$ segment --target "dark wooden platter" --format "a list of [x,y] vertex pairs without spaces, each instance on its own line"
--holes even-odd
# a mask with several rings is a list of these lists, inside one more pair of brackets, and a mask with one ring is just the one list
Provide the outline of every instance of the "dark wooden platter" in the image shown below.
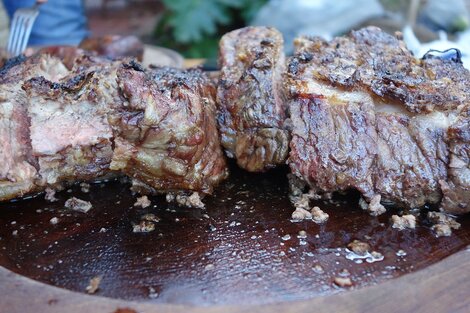
[[[464,216],[457,219],[463,226],[449,237],[436,239],[422,213],[416,230],[399,231],[391,228],[390,215],[399,212],[393,209],[379,217],[372,217],[357,207],[357,194],[338,196],[332,201],[315,203],[331,216],[326,224],[318,225],[310,221],[296,223],[289,221],[293,206],[289,203],[285,168],[262,174],[248,174],[232,165],[230,178],[219,187],[214,195],[205,199],[206,210],[181,208],[165,202],[163,197],[152,197],[152,206],[144,209],[132,206],[137,196],[131,194],[128,184],[116,181],[91,185],[89,193],[81,192],[79,185],[58,194],[59,202],[49,203],[40,196],[32,199],[0,204],[0,305],[1,312],[113,312],[119,309],[130,308],[128,312],[231,311],[261,311],[290,312],[316,311],[359,312],[380,309],[384,312],[470,312],[470,256],[467,247],[470,243],[470,216]],[[346,245],[354,239],[365,241],[385,256],[382,261],[358,264],[347,258]],[[87,213],[73,212],[64,208],[64,201],[72,196],[91,201],[93,208]],[[155,223],[155,230],[148,233],[134,233],[131,227],[149,212],[161,220]],[[98,290],[93,296],[84,294],[91,278],[103,277]],[[353,283],[352,287],[339,287],[334,282],[335,277],[350,277]],[[307,238],[297,238],[300,231],[307,232]],[[56,216],[58,224],[51,224],[50,220]]]

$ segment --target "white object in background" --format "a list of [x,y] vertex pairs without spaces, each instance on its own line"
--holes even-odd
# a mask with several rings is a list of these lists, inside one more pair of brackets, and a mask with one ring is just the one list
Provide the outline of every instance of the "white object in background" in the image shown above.
[[409,50],[411,50],[416,57],[421,58],[424,54],[430,50],[434,50],[443,51],[453,48],[459,49],[462,55],[462,61],[465,68],[470,69],[470,54],[469,56],[470,48],[470,33],[456,42],[448,40],[447,35],[444,31],[439,31],[439,39],[437,40],[426,43],[421,43],[415,35],[411,27],[407,26],[402,31],[403,35],[403,39],[407,46]]
[[379,1],[375,0],[338,1],[324,0],[272,0],[265,4],[257,14],[251,24],[276,27],[284,36],[286,52],[291,53],[293,48],[292,44],[295,37],[302,35],[320,36],[328,39],[334,36],[348,31],[352,28],[371,18],[384,15],[384,11]]

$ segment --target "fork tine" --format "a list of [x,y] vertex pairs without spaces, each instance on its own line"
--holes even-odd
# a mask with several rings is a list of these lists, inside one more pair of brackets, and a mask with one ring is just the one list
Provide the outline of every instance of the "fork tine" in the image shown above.
[[19,47],[21,41],[24,34],[24,22],[25,18],[23,14],[19,15],[17,23],[17,31],[14,40],[13,50],[14,56],[18,56],[20,54]]
[[35,4],[32,8],[28,8],[20,9],[15,12],[11,26],[11,31],[9,36],[9,40],[7,45],[7,49],[9,53],[12,57],[17,56],[24,52],[27,46],[30,34],[32,30],[33,25],[39,13],[39,4]]
[[33,15],[28,17],[28,18],[25,23],[26,23],[26,27],[24,31],[24,36],[20,46],[20,50],[19,53],[21,53],[26,49],[30,35],[34,21],[37,15],[37,13],[36,13]]
[[25,18],[23,15],[19,17],[18,22],[18,30],[15,38],[14,51],[14,56],[18,56],[20,54],[19,47],[21,43],[21,41],[24,35],[24,22]]
[[12,56],[16,56],[17,44],[19,36],[21,32],[21,20],[20,16],[19,16],[16,22],[15,27],[15,31],[14,36],[12,39],[12,45],[11,49]]
[[8,43],[7,50],[11,56],[14,56],[14,46],[16,41],[15,39],[17,35],[18,31],[19,24],[18,23],[19,15],[17,14],[15,14],[13,18],[13,20],[11,24],[11,31],[10,31]]

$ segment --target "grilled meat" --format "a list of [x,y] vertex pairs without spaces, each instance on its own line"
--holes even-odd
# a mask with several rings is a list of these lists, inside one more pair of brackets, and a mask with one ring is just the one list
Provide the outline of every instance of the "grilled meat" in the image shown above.
[[38,177],[38,161],[32,154],[30,130],[30,120],[28,112],[28,99],[25,93],[21,88],[23,82],[29,78],[38,75],[54,80],[65,76],[68,72],[66,68],[58,58],[48,55],[36,55],[30,58],[18,57],[7,61],[5,65],[0,71],[0,143],[1,147],[0,152],[0,200],[6,200],[32,193],[40,189],[37,185]]
[[88,72],[63,80],[58,83],[49,81],[42,77],[36,77],[29,80],[23,85],[28,101],[28,115],[30,119],[30,137],[32,148],[32,155],[37,159],[39,180],[41,186],[58,187],[63,184],[78,181],[92,180],[105,175],[109,172],[109,165],[113,154],[112,145],[113,134],[107,119],[108,112],[112,106],[109,98],[118,97],[117,90],[111,91],[99,85],[103,81],[96,77],[94,72]]
[[276,29],[264,27],[247,27],[224,35],[220,42],[220,51],[219,62],[221,69],[217,93],[218,111],[218,119],[221,135],[221,140],[228,156],[236,159],[239,166],[249,171],[262,171],[284,163],[287,157],[289,136],[284,124],[286,117],[286,111],[281,76],[285,67],[282,36]]
[[470,85],[469,72],[458,62],[436,58],[417,59],[407,50],[402,42],[376,28],[369,27],[328,42],[318,38],[297,38],[295,55],[289,60],[285,83],[285,87],[288,92],[290,117],[292,121],[292,139],[290,143],[291,152],[288,161],[293,174],[307,182],[316,193],[327,195],[335,191],[353,188],[359,190],[368,201],[380,194],[383,201],[409,207],[419,207],[427,203],[439,203],[443,196],[442,208],[448,212],[461,213],[470,211],[469,191],[470,187],[469,156],[469,121],[468,108]]
[[123,173],[132,177],[135,189],[148,193],[186,190],[211,193],[215,185],[227,175],[225,162],[220,148],[215,115],[221,134],[221,142],[228,156],[236,158],[239,166],[250,171],[263,171],[288,161],[295,181],[301,180],[311,187],[310,197],[329,197],[333,192],[354,189],[359,190],[366,201],[378,206],[380,201],[406,207],[420,207],[427,203],[439,204],[444,211],[452,213],[470,212],[470,76],[457,57],[443,59],[429,54],[419,61],[408,51],[402,41],[371,26],[328,42],[318,38],[303,37],[296,40],[296,50],[285,66],[281,35],[270,27],[248,27],[224,35],[220,44],[221,77],[216,90],[209,78],[199,70],[184,71],[166,68],[143,69],[138,63],[106,60],[74,50],[58,49],[46,51],[56,56],[38,54],[30,58],[9,61],[0,72],[0,141],[6,149],[1,150],[0,201],[78,180],[88,180],[111,173]]
[[180,70],[163,67],[145,71],[134,63],[118,69],[117,79],[123,97],[128,100],[128,105],[114,113],[111,122],[115,131],[115,148],[111,168],[120,171],[132,177],[139,188],[154,191],[161,190],[188,190],[212,193],[213,187],[228,175],[219,140],[215,117],[215,87],[205,74],[198,69]]
[[461,111],[460,115],[448,130],[449,159],[447,180],[441,180],[440,184],[444,197],[442,202],[442,206],[446,211],[454,213],[464,213],[470,211],[470,105],[467,104]]
[[157,69],[145,71],[135,62],[113,61],[72,51],[55,49],[48,52],[67,57],[67,67],[58,58],[45,53],[22,59],[5,67],[0,74],[0,138],[3,148],[0,152],[0,200],[6,200],[42,191],[49,187],[58,188],[77,181],[93,180],[104,176],[126,174],[132,177],[141,188],[140,192],[197,191],[206,194],[212,192],[214,186],[228,174],[219,141],[215,118],[215,87],[200,70],[179,71],[168,69]]

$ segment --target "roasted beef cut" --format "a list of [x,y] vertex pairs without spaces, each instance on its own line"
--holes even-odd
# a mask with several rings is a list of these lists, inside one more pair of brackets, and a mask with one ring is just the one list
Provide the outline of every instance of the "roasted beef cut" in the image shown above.
[[[228,175],[216,128],[215,109],[215,86],[200,70],[181,71],[164,68],[144,71],[139,64],[129,61],[114,61],[69,50],[55,49],[7,64],[0,73],[0,139],[2,146],[0,153],[0,200],[6,200],[43,191],[47,188],[59,189],[74,182],[95,180],[107,176],[126,174],[130,176],[141,192],[197,191],[207,195],[218,182]],[[58,56],[64,57],[67,67],[62,61]]]
[[218,114],[218,119],[221,135],[221,140],[228,156],[236,159],[239,166],[253,172],[262,171],[284,163],[288,153],[289,135],[284,125],[286,118],[286,110],[281,76],[285,68],[282,36],[276,29],[265,27],[248,27],[225,34],[222,38],[220,44],[219,64],[221,68],[217,92]]
[[333,192],[353,188],[359,190],[367,201],[381,197],[383,203],[391,203],[412,208],[442,201],[441,206],[446,212],[461,213],[470,211],[470,169],[469,160],[470,134],[469,125],[470,75],[457,58],[444,59],[437,56],[428,55],[422,59],[415,58],[406,48],[403,42],[377,28],[369,27],[328,42],[319,38],[302,37],[295,41],[296,49],[294,56],[289,59],[284,85],[288,95],[288,104],[292,127],[291,149],[288,162],[293,174],[308,183],[313,191],[323,196],[328,196]]
[[113,153],[113,133],[108,121],[108,116],[115,107],[124,105],[119,96],[116,81],[116,71],[121,62],[107,62],[103,60],[97,68],[77,74],[72,71],[68,76],[57,82],[48,80],[41,76],[32,78],[23,84],[23,88],[26,92],[28,116],[30,120],[30,137],[32,148],[32,154],[38,162],[38,173],[41,185],[49,187],[58,188],[65,183],[69,184],[78,181],[89,181],[106,175],[110,172],[109,167]]
[[215,86],[200,69],[181,70],[164,67],[145,71],[135,64],[128,64],[118,69],[117,80],[121,91],[128,104],[115,112],[110,120],[114,129],[115,139],[115,148],[111,168],[122,172],[133,178],[135,187],[153,192],[161,190],[187,190],[211,193],[215,185],[227,176],[226,164],[220,145],[215,117]]
[[32,154],[30,131],[31,120],[28,111],[28,99],[21,87],[24,81],[34,76],[40,76],[50,79],[56,80],[67,75],[68,71],[60,59],[49,55],[36,55],[27,59],[22,56],[8,60],[0,71],[0,196],[0,200],[6,200],[30,194],[39,190],[38,183],[38,161]]

